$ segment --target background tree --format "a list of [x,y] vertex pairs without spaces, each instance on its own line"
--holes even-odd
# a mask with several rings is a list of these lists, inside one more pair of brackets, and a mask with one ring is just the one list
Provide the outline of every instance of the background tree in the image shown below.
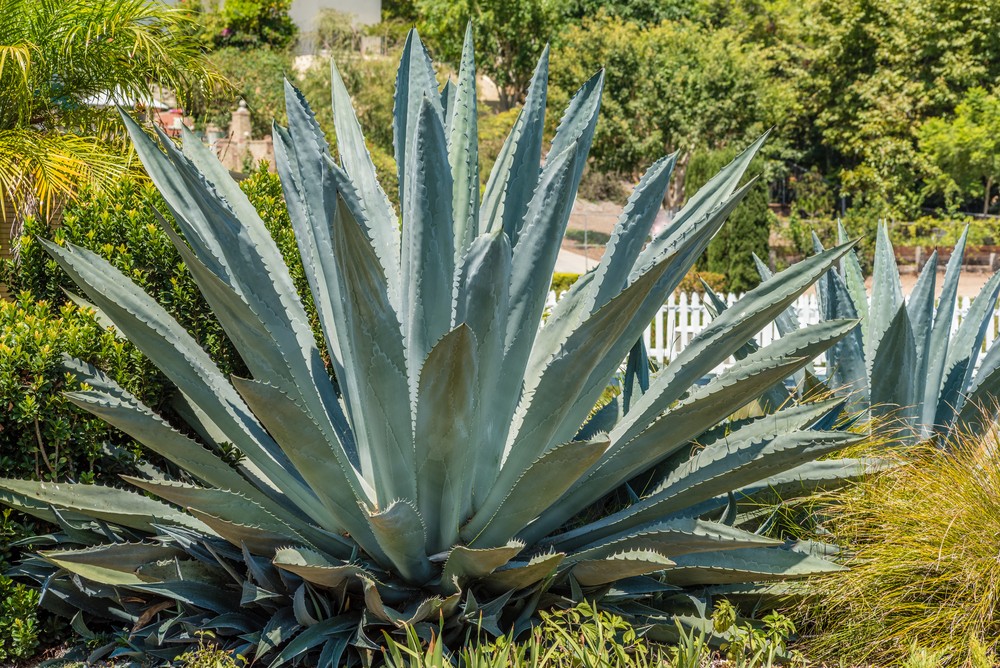
[[297,29],[289,14],[292,0],[195,0],[180,0],[190,9],[199,13],[202,37],[207,44],[216,47],[236,47],[249,48],[268,46],[280,49],[291,45],[297,35]]
[[182,99],[189,91],[218,85],[223,80],[215,74],[195,42],[189,12],[145,0],[0,0],[0,193],[22,212],[47,211],[86,182],[100,187],[116,180],[131,165],[115,108],[90,104],[100,98],[124,103],[151,100],[155,84],[176,91]]
[[960,0],[815,0],[806,16],[801,37],[804,59],[809,63],[796,83],[802,104],[789,126],[800,134],[794,140],[808,152],[806,160],[827,174],[838,173],[842,192],[853,199],[855,205],[879,208],[887,215],[910,217],[917,214],[923,198],[919,186],[917,131],[923,119],[949,113],[959,101],[964,91],[978,85],[992,85],[1000,75],[1000,33],[995,29],[1000,19],[1000,3]]
[[[712,240],[699,264],[699,268],[709,272],[721,274],[726,277],[726,289],[731,292],[742,293],[756,286],[760,281],[753,259],[754,253],[763,258],[768,256],[770,229],[776,218],[768,205],[768,195],[765,183],[757,183],[730,216],[727,223]],[[696,151],[691,158],[684,184],[685,196],[691,196],[714,175],[735,157],[739,149],[733,147],[710,151]],[[763,161],[756,159],[747,171],[750,176],[760,173]]]
[[919,132],[921,152],[927,157],[931,167],[931,175],[928,179],[928,187],[944,195],[951,208],[963,194],[982,197],[982,214],[988,214],[995,183],[1000,179],[1000,100],[995,93],[991,94],[980,86],[969,90],[956,108],[954,118],[936,117],[925,122]]
[[[551,73],[552,103],[563,104],[588,77],[601,67],[605,67],[605,91],[591,156],[597,170],[617,172],[635,181],[654,160],[667,153],[680,150],[676,182],[667,204],[678,205],[683,197],[684,174],[691,151],[696,147],[719,147],[731,141],[745,142],[776,122],[784,114],[785,93],[768,82],[767,51],[742,42],[739,33],[730,28],[709,28],[690,20],[666,21],[649,27],[602,12],[564,30],[553,53]],[[559,118],[549,117],[553,129]]]
[[555,35],[558,24],[558,14],[549,0],[417,0],[415,6],[420,19],[418,24],[421,34],[435,51],[435,60],[444,60],[457,66],[460,57],[465,26],[471,19],[475,35],[477,66],[478,72],[487,76],[497,85],[501,110],[507,110],[523,100],[535,65],[544,46]]

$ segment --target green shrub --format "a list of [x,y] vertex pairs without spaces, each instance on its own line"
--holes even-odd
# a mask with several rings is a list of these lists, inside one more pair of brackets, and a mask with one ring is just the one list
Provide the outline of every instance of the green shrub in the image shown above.
[[[205,301],[176,250],[161,227],[154,210],[167,214],[166,205],[154,187],[147,182],[126,179],[102,193],[87,192],[66,207],[60,226],[51,226],[37,219],[28,219],[20,238],[20,261],[7,260],[0,264],[0,283],[5,283],[13,294],[27,292],[33,299],[43,299],[58,305],[68,301],[64,291],[76,291],[74,284],[55,264],[36,239],[47,238],[61,244],[69,242],[95,252],[109,261],[161,304],[189,331],[225,373],[247,374],[246,368]],[[313,312],[278,177],[261,168],[240,183],[276,240],[309,311]],[[136,393],[154,408],[161,407],[171,389],[161,388],[163,395],[157,395],[151,386],[150,391]],[[165,383],[155,367],[143,362],[141,373],[159,379],[150,383]]]
[[71,304],[56,307],[45,301],[35,302],[29,294],[23,292],[18,302],[0,302],[0,467],[5,475],[50,480],[72,479],[87,482],[117,474],[131,460],[126,452],[111,458],[101,454],[104,444],[121,446],[130,443],[101,420],[78,409],[64,399],[62,392],[79,388],[79,383],[60,366],[65,353],[101,366],[121,384],[140,396],[158,392],[159,381],[145,373],[146,365],[134,348],[100,325],[90,312]]
[[626,185],[627,179],[620,174],[600,171],[588,165],[583,175],[578,192],[578,196],[586,200],[595,202],[604,201],[610,201],[622,206],[626,204],[631,191]]
[[996,464],[1000,440],[995,427],[980,437],[955,437],[947,450],[933,444],[891,454],[892,468],[834,496],[833,518],[826,526],[834,533],[828,537],[850,548],[849,570],[824,577],[816,583],[814,598],[801,611],[804,620],[813,626],[807,652],[815,658],[890,665],[994,665],[1000,645],[1000,572],[996,537],[1000,531],[1000,467]]
[[213,635],[209,632],[196,632],[199,637],[199,642],[197,648],[187,651],[176,658],[174,663],[182,668],[238,668],[245,664],[245,660],[234,652],[225,650],[212,642]]
[[720,634],[728,634],[726,641],[722,643],[722,652],[733,668],[750,668],[761,666],[768,668],[778,664],[803,664],[802,656],[788,651],[788,640],[796,631],[794,623],[789,617],[774,611],[765,616],[759,626],[747,621],[739,621],[736,608],[728,601],[724,599],[717,603],[712,617],[715,631]]
[[39,628],[36,614],[39,598],[37,591],[0,575],[0,662],[10,662],[31,657],[38,644],[38,634]]
[[224,131],[228,131],[232,111],[236,109],[240,99],[244,100],[250,110],[253,136],[257,138],[270,134],[272,121],[285,122],[283,80],[291,71],[292,59],[286,51],[262,46],[257,48],[223,47],[209,53],[208,58],[211,64],[232,83],[233,88],[215,90],[194,99],[189,111],[197,120],[199,124],[214,123]]
[[187,0],[186,6],[200,13],[201,38],[206,47],[250,47],[266,45],[282,48],[288,46],[296,36],[297,29],[289,14],[292,0],[226,0],[223,4],[212,0]]

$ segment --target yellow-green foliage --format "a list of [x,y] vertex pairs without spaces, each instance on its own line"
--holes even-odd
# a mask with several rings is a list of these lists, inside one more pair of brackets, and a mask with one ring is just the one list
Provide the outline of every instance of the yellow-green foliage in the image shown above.
[[799,655],[788,651],[788,639],[797,632],[793,621],[788,617],[775,611],[771,612],[762,619],[762,625],[756,626],[748,621],[739,622],[736,608],[727,600],[723,599],[717,603],[712,617],[715,632],[728,634],[727,640],[723,642],[721,648],[723,654],[733,668],[755,668],[759,666],[769,668],[775,665],[800,665],[805,663]]
[[575,273],[555,272],[552,277],[551,288],[557,295],[561,295],[564,292],[570,289],[575,282],[579,279],[580,275]]
[[997,462],[1000,439],[995,429],[978,438],[960,437],[944,449],[928,446],[895,455],[895,467],[835,496],[831,527],[837,541],[848,545],[855,555],[847,563],[851,570],[820,579],[805,617],[814,619],[820,633],[807,652],[817,657],[895,665],[918,654],[941,656],[948,665],[992,665],[1000,645],[1000,567],[997,538],[1000,533],[1000,467]]
[[708,271],[692,271],[684,276],[681,282],[678,286],[677,291],[680,292],[704,294],[705,290],[702,281],[706,283],[715,291],[721,293],[725,290],[726,284],[726,279],[725,275],[719,273]]
[[542,621],[526,639],[518,641],[506,635],[489,644],[470,644],[456,652],[456,656],[451,657],[435,636],[425,643],[421,640],[413,629],[409,629],[406,646],[386,636],[385,660],[387,668],[445,668],[454,665],[452,658],[463,668],[614,668],[619,667],[640,668],[670,665],[666,648],[650,645],[622,618],[609,612],[596,610],[586,603],[574,608],[556,612],[541,612]]
[[246,664],[242,656],[238,655],[231,651],[225,651],[212,642],[213,635],[209,632],[201,632],[197,648],[184,653],[175,659],[175,664],[181,668],[238,668]]

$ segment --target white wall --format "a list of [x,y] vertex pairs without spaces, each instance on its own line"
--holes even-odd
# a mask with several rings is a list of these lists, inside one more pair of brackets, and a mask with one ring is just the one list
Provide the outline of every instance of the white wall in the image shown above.
[[331,9],[352,15],[357,23],[366,25],[378,23],[381,18],[381,0],[293,0],[290,12],[290,16],[299,28],[300,32],[306,34],[312,32],[315,28],[314,21],[323,9]]

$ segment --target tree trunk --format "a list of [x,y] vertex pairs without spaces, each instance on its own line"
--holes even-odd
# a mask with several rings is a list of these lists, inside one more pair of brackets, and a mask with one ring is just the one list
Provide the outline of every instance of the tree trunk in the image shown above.
[[984,199],[983,213],[984,215],[988,214],[991,194],[993,183],[993,176],[988,176],[986,180]]

